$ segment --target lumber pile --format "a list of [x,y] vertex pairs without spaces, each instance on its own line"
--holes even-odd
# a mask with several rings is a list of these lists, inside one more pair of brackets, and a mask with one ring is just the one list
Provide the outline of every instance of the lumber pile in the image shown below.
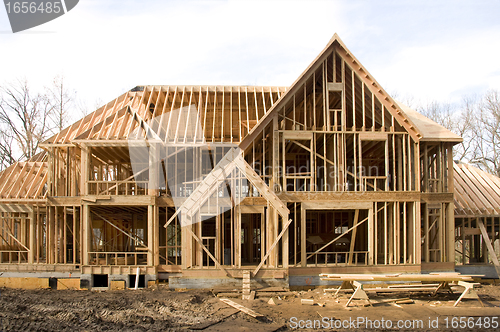
[[392,282],[396,281],[407,282],[412,282],[410,281],[419,282],[459,282],[457,281],[474,282],[473,277],[481,277],[478,275],[461,275],[460,273],[450,272],[443,273],[417,274],[319,274],[321,280],[338,281],[378,281],[385,282],[383,281]]

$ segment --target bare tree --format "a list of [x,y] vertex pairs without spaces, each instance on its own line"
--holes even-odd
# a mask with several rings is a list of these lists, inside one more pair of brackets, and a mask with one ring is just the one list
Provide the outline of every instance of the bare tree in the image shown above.
[[1,97],[0,110],[0,129],[2,133],[0,151],[4,151],[10,159],[9,164],[13,160],[25,160],[34,156],[39,151],[39,143],[43,141],[50,133],[53,128],[51,125],[51,119],[54,108],[46,95],[36,94],[31,91],[26,78],[4,86],[0,88]]
[[500,176],[500,95],[498,91],[494,90],[489,90],[483,97],[479,105],[479,110],[477,116],[478,127],[476,133],[478,140],[473,162],[480,165],[484,169],[494,175]]
[[104,103],[100,98],[95,100],[93,104],[89,105],[90,104],[86,101],[79,99],[75,99],[75,108],[76,114],[80,116],[80,118],[87,116],[87,115],[96,110],[104,104]]
[[457,105],[449,103],[441,103],[434,101],[423,107],[416,109],[422,114],[453,132],[463,138],[463,142],[455,146],[453,151],[455,160],[461,160],[470,162],[476,158],[478,145],[477,137],[478,119],[476,115],[477,111],[477,105],[476,98],[472,97],[464,97],[461,104]]
[[6,168],[15,162],[16,162],[16,159],[14,154],[13,143],[14,141],[12,137],[9,137],[3,129],[0,129],[0,170],[2,170]]
[[53,110],[51,113],[52,121],[55,125],[55,129],[62,130],[68,125],[72,117],[71,118],[70,110],[73,105],[75,98],[76,92],[68,89],[67,85],[66,85],[64,76],[58,74],[53,80],[52,85],[46,88],[46,95],[52,106]]

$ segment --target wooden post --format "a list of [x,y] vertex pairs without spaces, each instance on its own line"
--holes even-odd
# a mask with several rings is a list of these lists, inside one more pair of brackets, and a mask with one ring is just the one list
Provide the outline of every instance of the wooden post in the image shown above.
[[33,209],[36,207],[31,207],[31,211],[29,213],[30,226],[29,231],[29,246],[28,261],[29,265],[34,263],[35,246],[35,217]]
[[[282,258],[283,268],[287,269],[289,266],[289,228],[288,226],[282,237]],[[282,227],[284,227],[288,221],[289,220],[289,216],[283,216],[282,219]]]
[[430,260],[429,247],[430,243],[429,222],[429,210],[427,204],[423,204],[424,210],[424,235],[425,237],[423,249],[424,253],[424,260],[427,264]]
[[154,232],[155,216],[155,206],[153,205],[148,205],[147,232],[148,230],[148,247],[147,262],[148,266],[153,266],[154,264],[154,258],[153,253],[155,248],[154,241],[155,236]]
[[455,262],[455,236],[454,227],[455,223],[454,208],[454,204],[455,203],[451,202],[446,204],[447,209],[446,220],[447,225],[446,229],[447,245],[447,253],[446,257],[448,262]]
[[301,203],[301,241],[300,239],[301,247],[301,266],[305,268],[307,263],[306,259],[307,255],[306,254],[306,211]]
[[154,249],[153,254],[154,252],[154,257],[153,265],[156,266],[160,264],[159,249],[159,234],[160,230],[159,219],[159,207],[155,205],[153,206],[154,210],[154,226],[153,224],[154,236],[153,247]]
[[[265,251],[267,251],[270,247],[274,241],[276,229],[276,223],[274,209],[269,203],[268,206],[266,210],[266,217],[267,221],[266,223],[267,227],[266,232],[266,246]],[[272,252],[268,260],[268,266],[271,267],[276,267],[276,257],[275,252]]]
[[[368,210],[368,265],[373,265],[377,262],[374,262],[374,254],[376,249],[374,235],[374,213],[378,213],[376,207],[375,210],[372,208]],[[357,212],[360,210],[356,210]]]
[[[238,205],[235,208],[235,223],[236,221],[235,234],[236,238],[235,239],[235,261],[232,263],[238,268],[242,267],[241,266],[241,220],[242,222],[241,213],[241,209]],[[261,241],[261,246],[263,246],[265,241]],[[264,230],[264,222],[263,220],[262,230]]]
[[81,177],[80,182],[81,196],[85,196],[89,194],[89,189],[87,181],[89,180],[89,173],[90,151],[90,147],[85,146],[87,145],[82,145],[81,148]]
[[158,196],[159,191],[159,173],[160,151],[160,146],[155,143],[151,143],[149,149],[149,176],[148,191],[148,195]]
[[90,207],[87,203],[82,206],[83,212],[83,217],[81,221],[82,225],[82,259],[83,265],[89,265],[89,256],[88,252],[92,249],[91,237],[92,225],[90,213]]
[[353,223],[352,227],[355,227],[353,231],[352,229],[351,239],[349,256],[348,261],[348,265],[350,265],[352,264],[355,246],[355,243],[357,231],[357,227],[356,227],[355,226],[358,224],[359,216],[359,209],[356,209],[353,221]]
[[422,259],[421,250],[422,247],[421,242],[422,244],[421,237],[422,237],[421,232],[421,205],[419,202],[415,202],[414,205],[415,216],[414,219],[415,230],[414,235],[414,241],[415,253],[414,264],[421,264]]
[[[185,226],[181,226],[181,241],[182,247],[181,251],[182,255],[181,258],[182,264],[182,269],[187,269],[188,266],[191,266],[192,257],[191,250],[190,245],[189,247],[188,241],[191,242],[191,238],[189,235],[188,230],[187,232],[186,227],[192,227],[189,225]],[[187,217],[186,213],[182,212],[181,213],[181,221],[182,221],[181,225],[186,223],[187,221]]]
[[48,213],[47,234],[47,239],[46,244],[47,242],[47,258],[48,264],[54,264],[55,262],[55,241],[54,237],[55,233],[55,216],[54,212],[55,208],[53,207],[48,207],[47,209]]

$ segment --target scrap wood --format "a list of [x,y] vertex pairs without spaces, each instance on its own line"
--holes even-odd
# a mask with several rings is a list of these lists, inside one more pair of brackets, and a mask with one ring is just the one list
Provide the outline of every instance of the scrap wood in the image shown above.
[[243,295],[239,292],[235,292],[227,293],[229,292],[221,293],[223,292],[217,294],[218,299],[219,298],[239,298]]
[[314,300],[312,299],[301,299],[301,304],[304,305],[314,305]]
[[406,288],[413,287],[417,288],[422,287],[437,287],[441,284],[434,283],[430,283],[432,284],[410,284],[404,285],[406,284],[396,285],[389,285],[388,288]]
[[296,294],[296,293],[289,291],[271,292],[262,292],[258,290],[257,291],[257,295],[264,296],[262,297],[277,296],[295,296]]
[[421,287],[411,288],[413,287],[407,288],[399,287],[397,288],[369,288],[364,290],[367,292],[385,293],[396,292],[432,292],[436,291],[436,287]]
[[262,288],[257,288],[256,291],[261,292],[289,292],[289,289],[287,289],[283,287],[266,287]]
[[245,313],[255,318],[265,317],[264,316],[256,312],[237,303],[228,299],[224,298],[220,298],[220,302],[221,301],[228,305]]
[[411,299],[406,299],[408,300],[404,300],[396,301],[397,304],[412,304],[415,302]]

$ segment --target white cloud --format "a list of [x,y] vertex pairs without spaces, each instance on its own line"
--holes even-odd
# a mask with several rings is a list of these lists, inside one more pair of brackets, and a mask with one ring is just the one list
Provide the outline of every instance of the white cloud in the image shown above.
[[[245,1],[114,1],[82,0],[72,11],[60,18],[24,33],[14,34],[0,33],[0,61],[1,82],[24,76],[39,87],[48,83],[53,76],[63,73],[67,80],[90,105],[97,99],[108,101],[136,85],[145,84],[235,84],[290,85],[323,48],[334,33],[338,32],[351,50],[386,89],[412,95],[420,99],[449,99],[470,90],[479,90],[488,87],[500,88],[500,67],[495,58],[499,50],[500,31],[497,26],[470,28],[470,34],[457,33],[453,39],[451,31],[459,26],[447,26],[447,33],[440,37],[439,30],[443,25],[432,26],[433,20],[426,19],[426,26],[417,24],[425,11],[415,14],[416,18],[405,27],[404,21],[416,7],[406,10],[401,4],[397,11],[398,25],[391,24],[389,6],[367,6],[365,2],[269,0]],[[4,16],[0,15],[0,27],[6,27]]]
[[335,3],[323,1],[185,1],[174,2],[154,1],[147,2],[131,1],[90,1],[81,1],[72,11],[60,18],[26,32],[14,35],[4,34],[0,40],[0,46],[3,51],[0,71],[5,82],[24,75],[31,82],[39,87],[48,83],[53,76],[62,73],[79,94],[91,103],[96,99],[107,101],[136,85],[145,84],[262,84],[289,85],[293,81],[323,47],[334,33],[332,23],[337,15]]
[[400,92],[413,95],[418,98],[425,99],[447,100],[456,101],[464,94],[481,92],[488,88],[500,89],[500,63],[497,58],[500,53],[500,43],[493,42],[500,39],[500,30],[489,30],[487,31],[477,31],[468,35],[457,36],[452,40],[442,40],[438,43],[408,47],[400,50],[394,55],[387,65],[377,69],[377,75],[381,84],[386,83]]

